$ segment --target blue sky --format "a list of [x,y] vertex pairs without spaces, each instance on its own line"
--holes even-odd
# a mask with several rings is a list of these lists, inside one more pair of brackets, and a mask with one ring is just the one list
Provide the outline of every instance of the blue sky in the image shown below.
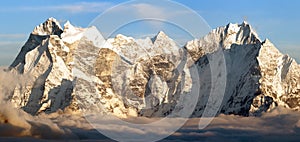
[[[299,27],[300,23],[300,1],[288,1],[288,2],[277,0],[253,0],[249,1],[237,0],[174,0],[192,9],[202,16],[211,28],[215,28],[219,26],[223,26],[230,22],[235,23],[241,23],[245,18],[253,27],[262,39],[269,38],[283,53],[287,53],[296,58],[299,63],[300,59],[300,35],[299,37],[300,29]],[[7,65],[11,63],[35,26],[41,23],[50,17],[54,17],[63,23],[67,20],[71,21],[72,24],[82,27],[87,27],[93,19],[109,8],[126,1],[122,0],[108,1],[110,0],[91,0],[87,1],[73,0],[47,0],[32,0],[20,1],[12,0],[10,1],[2,1],[0,7],[0,18],[2,19],[0,25],[0,65]],[[118,31],[123,33],[126,29],[122,29]],[[173,28],[174,32],[177,28]],[[156,12],[155,10],[150,12]],[[102,28],[100,31],[104,31]]]

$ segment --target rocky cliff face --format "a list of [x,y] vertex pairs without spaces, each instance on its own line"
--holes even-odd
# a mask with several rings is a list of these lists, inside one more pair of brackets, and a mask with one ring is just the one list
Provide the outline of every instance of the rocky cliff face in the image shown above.
[[[289,56],[281,54],[269,40],[261,41],[248,23],[236,24],[229,24],[224,27],[220,27],[212,31],[205,37],[188,42],[183,48],[177,46],[175,42],[164,33],[160,32],[154,38],[139,39],[118,35],[114,38],[105,40],[95,27],[85,28],[77,28],[67,22],[62,29],[58,22],[53,18],[49,18],[46,22],[36,27],[10,67],[10,71],[31,76],[26,86],[17,86],[11,96],[11,100],[15,106],[21,108],[34,115],[43,112],[50,113],[61,109],[67,112],[92,112],[111,113],[119,117],[136,116],[144,116],[151,117],[178,114],[186,114],[195,117],[202,116],[205,107],[209,107],[208,102],[211,91],[215,89],[213,75],[210,59],[221,53],[225,60],[219,60],[216,66],[221,70],[215,78],[225,77],[226,86],[224,96],[213,101],[222,101],[218,113],[247,115],[258,115],[262,112],[267,111],[279,105],[298,110],[299,105],[299,79],[300,69],[298,64]],[[222,71],[221,64],[227,65]]]
[[259,81],[260,85],[260,91],[258,95],[254,100],[252,104],[251,110],[254,114],[258,114],[263,111],[266,111],[273,108],[277,106],[283,106],[289,108],[293,110],[299,110],[299,94],[300,89],[299,83],[300,79],[299,74],[299,66],[296,61],[287,55],[283,55],[267,38],[263,43],[259,52],[257,59],[259,63],[259,67],[261,75],[261,77]]
[[72,83],[73,77],[69,66],[72,59],[72,55],[71,51],[69,47],[65,45],[61,39],[61,35],[63,31],[60,26],[58,22],[53,18],[49,18],[46,22],[38,26],[34,29],[25,45],[22,48],[16,59],[10,67],[11,70],[19,72],[21,74],[29,74],[32,81],[28,82],[26,86],[19,86],[16,88],[12,97],[12,101],[15,106],[20,107],[31,114],[35,114],[42,111],[53,112],[60,108],[64,108],[70,105],[72,97],[71,95],[73,90]]
[[[217,51],[221,52],[224,57],[226,70],[220,73],[226,74],[225,77],[226,86],[224,96],[219,96],[222,101],[218,113],[232,114],[245,115],[249,115],[249,110],[251,106],[253,98],[255,97],[259,88],[259,83],[258,83],[260,76],[259,66],[256,58],[259,52],[261,44],[260,40],[249,24],[245,22],[241,24],[231,24],[231,23],[224,27],[220,27],[211,31],[206,37],[188,42],[185,47],[196,62],[198,68],[201,81],[200,97],[193,115],[197,117],[202,115],[205,107],[207,107],[207,101],[213,87],[219,87],[217,86],[213,86],[212,77],[213,76],[209,58],[212,56],[219,56]],[[214,100],[213,105],[219,100]]]

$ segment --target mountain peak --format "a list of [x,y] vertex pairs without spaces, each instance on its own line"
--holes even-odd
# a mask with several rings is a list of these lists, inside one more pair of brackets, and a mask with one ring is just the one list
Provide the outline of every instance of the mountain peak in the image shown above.
[[246,44],[252,44],[261,43],[261,41],[258,36],[256,32],[251,26],[250,24],[249,24],[245,21],[244,20],[241,24],[235,23],[236,24],[230,23],[225,26],[226,27],[221,27],[217,29],[223,33],[221,33],[222,41],[222,46],[227,49],[233,44],[245,45]]
[[243,21],[243,22],[239,24],[240,23],[229,23],[225,26],[225,30],[230,31],[230,30],[233,31],[238,32],[240,30],[247,30],[252,33],[255,33],[256,34],[255,30],[254,30],[250,24],[246,21]]
[[245,30],[249,32],[249,33],[253,33],[257,34],[256,33],[253,29],[252,27],[248,22],[244,21],[240,24],[238,23],[230,23],[226,25],[225,30],[229,33],[227,34],[232,34],[240,32],[241,30],[245,31]]
[[76,28],[68,21],[64,24],[64,28],[63,32],[66,33],[64,32],[76,31]]
[[63,33],[61,35],[63,41],[70,44],[74,43],[76,41],[80,40],[82,38],[84,31],[84,29],[76,27],[74,27],[68,20],[64,25]]
[[75,27],[69,22],[71,21],[67,21],[64,25],[64,29],[71,27]]
[[165,39],[169,39],[169,38],[163,31],[159,31],[156,36],[152,38],[152,41],[153,43],[158,40]]
[[163,31],[159,31],[157,35],[157,37],[168,37]]
[[34,28],[33,32],[31,33],[34,35],[38,35],[42,36],[49,35],[58,35],[60,38],[60,36],[63,31],[59,23],[55,18],[51,17],[49,18],[43,23]]
[[249,25],[247,21],[243,21],[241,25]]
[[267,38],[263,41],[263,44],[272,44],[270,40]]

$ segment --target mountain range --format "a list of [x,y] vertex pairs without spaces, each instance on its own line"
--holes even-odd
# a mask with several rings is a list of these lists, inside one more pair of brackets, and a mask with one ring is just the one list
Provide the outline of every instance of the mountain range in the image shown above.
[[82,28],[76,27],[67,22],[62,27],[56,19],[50,18],[43,23],[34,28],[27,41],[15,59],[6,71],[21,75],[26,76],[26,83],[13,86],[13,90],[8,97],[15,107],[20,108],[34,116],[42,112],[51,113],[60,110],[70,113],[98,112],[105,114],[109,113],[122,118],[132,116],[159,117],[168,116],[184,116],[199,117],[204,115],[206,108],[214,109],[216,114],[233,114],[245,116],[258,116],[275,108],[282,106],[298,112],[300,105],[300,66],[290,56],[282,54],[268,39],[261,40],[251,26],[246,22],[239,24],[230,24],[215,29],[202,38],[189,41],[183,47],[179,47],[167,34],[161,31],[154,37],[149,37],[142,39],[137,39],[119,34],[113,38],[105,39],[96,27]]

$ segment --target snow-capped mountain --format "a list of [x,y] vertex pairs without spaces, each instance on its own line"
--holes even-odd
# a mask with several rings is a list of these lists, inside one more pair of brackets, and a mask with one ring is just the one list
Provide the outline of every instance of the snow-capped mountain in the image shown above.
[[[36,27],[12,64],[9,69],[12,72],[29,75],[31,78],[25,86],[17,86],[11,96],[11,100],[16,107],[21,108],[30,114],[37,114],[43,111],[49,113],[54,112],[60,109],[71,113],[95,111],[103,113],[111,113],[119,117],[136,116],[145,116],[150,117],[171,115],[175,112],[174,116],[187,114],[196,117],[202,115],[209,99],[209,95],[214,88],[214,79],[212,79],[212,67],[209,59],[215,55],[222,53],[225,60],[216,64],[217,68],[223,64],[227,67],[215,78],[226,77],[224,98],[213,100],[222,101],[218,113],[245,115],[258,115],[277,106],[283,106],[297,111],[300,105],[299,94],[300,86],[299,82],[300,76],[300,67],[292,58],[279,52],[269,40],[261,41],[256,33],[248,23],[232,24],[212,30],[207,36],[187,42],[184,48],[178,47],[174,41],[161,31],[155,37],[142,39],[136,39],[119,34],[114,38],[105,40],[95,27],[83,28],[74,27],[69,22],[65,23],[63,29],[55,18],[50,18],[42,24]],[[198,95],[193,96],[195,89]],[[196,74],[191,70],[196,70]]]

